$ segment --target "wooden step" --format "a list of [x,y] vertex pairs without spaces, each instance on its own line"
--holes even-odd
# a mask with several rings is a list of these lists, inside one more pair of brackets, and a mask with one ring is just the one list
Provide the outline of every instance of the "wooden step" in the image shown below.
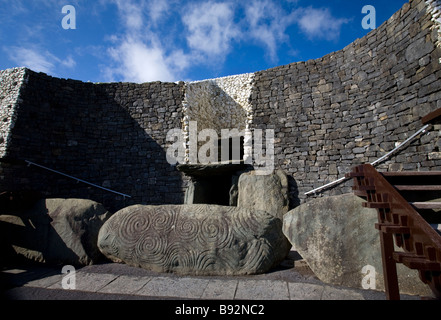
[[382,208],[385,209],[390,208],[390,203],[386,202],[363,202],[362,205],[363,207],[370,208],[378,209]]
[[401,263],[407,266],[408,268],[421,270],[428,271],[441,271],[441,264],[437,262],[428,260],[423,257],[416,256],[415,254],[410,253],[394,252],[393,257],[396,262]]
[[351,173],[346,173],[345,176],[347,178],[364,177],[366,175],[362,172],[349,172]]
[[390,177],[432,177],[441,176],[441,171],[408,171],[394,172],[391,171],[387,172],[381,172],[382,175],[387,178]]
[[367,197],[367,193],[366,191],[358,190],[353,190],[354,195],[359,196],[357,197],[365,198]]
[[441,191],[441,185],[394,185],[397,190],[402,191]]
[[428,114],[421,119],[422,123],[425,124],[433,124],[440,123],[441,119],[441,108],[438,109]]
[[441,202],[410,202],[410,204],[414,206],[417,209],[441,209]]
[[373,185],[361,185],[359,186],[353,186],[352,188],[353,190],[364,191],[375,191],[376,189],[377,188]]
[[378,223],[374,225],[376,229],[382,231],[380,232],[395,234],[410,234],[410,228],[408,227],[395,225],[381,224]]

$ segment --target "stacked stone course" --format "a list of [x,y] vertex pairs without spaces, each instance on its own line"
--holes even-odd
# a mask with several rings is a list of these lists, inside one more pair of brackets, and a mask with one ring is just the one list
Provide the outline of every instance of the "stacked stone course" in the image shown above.
[[[343,177],[354,165],[373,162],[405,140],[421,127],[421,117],[441,106],[441,75],[439,37],[439,8],[433,5],[436,1],[421,1],[415,0],[405,5],[386,22],[363,38],[355,41],[340,51],[329,54],[319,59],[296,63],[256,73],[252,102],[253,106],[255,127],[262,129],[271,128],[276,130],[276,166],[291,174],[295,181],[291,190],[293,200],[299,202],[308,200],[304,193]],[[384,170],[430,170],[441,169],[439,158],[439,127],[378,167]],[[349,182],[318,195],[327,195],[351,192]]]
[[182,99],[183,83],[162,83],[158,82],[141,84],[125,83],[91,84],[73,80],[58,79],[26,69],[12,69],[9,73],[25,76],[29,80],[22,85],[20,106],[16,108],[17,120],[14,127],[10,132],[10,144],[4,156],[10,159],[28,160],[75,177],[130,196],[125,198],[119,195],[89,186],[39,168],[7,163],[2,165],[1,184],[3,190],[39,190],[46,196],[72,198],[89,198],[104,204],[110,209],[115,210],[134,203],[182,203],[185,180],[176,169],[167,163],[165,153],[167,147],[166,134],[169,129],[180,128],[182,115]]
[[[1,71],[0,108],[1,123],[0,156],[29,160],[130,195],[132,199],[123,199],[105,191],[79,185],[75,182],[32,167],[2,164],[0,174],[0,189],[38,189],[51,196],[91,198],[115,210],[133,203],[158,204],[175,204],[183,202],[187,178],[166,162],[165,152],[170,143],[166,141],[167,130],[187,127],[190,120],[201,122],[199,128],[273,129],[275,133],[275,169],[282,169],[290,176],[291,206],[308,200],[306,192],[342,177],[355,165],[375,161],[398,145],[422,127],[421,117],[441,107],[441,75],[440,0],[411,0],[380,27],[342,49],[315,60],[294,63],[255,73],[189,83],[165,83],[157,82],[140,84],[122,83],[95,84],[55,78],[22,68]],[[437,124],[426,134],[379,166],[383,170],[441,170],[440,128]],[[322,192],[318,196],[350,192],[351,181]]]

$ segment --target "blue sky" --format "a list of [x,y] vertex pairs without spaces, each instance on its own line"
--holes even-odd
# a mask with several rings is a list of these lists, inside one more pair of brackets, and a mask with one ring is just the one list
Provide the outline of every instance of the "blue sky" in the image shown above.
[[[0,69],[23,66],[58,77],[97,82],[125,81],[138,83],[150,81],[193,81],[258,71],[281,65],[318,58],[342,48],[372,30],[362,28],[363,6],[370,5],[375,8],[377,27],[387,20],[408,1],[402,0],[318,0],[314,1],[298,0],[248,0],[244,1],[226,0],[195,1],[159,0],[99,0],[95,1],[77,0],[0,0]],[[61,12],[66,5],[76,10]],[[75,27],[67,30],[66,26]]]

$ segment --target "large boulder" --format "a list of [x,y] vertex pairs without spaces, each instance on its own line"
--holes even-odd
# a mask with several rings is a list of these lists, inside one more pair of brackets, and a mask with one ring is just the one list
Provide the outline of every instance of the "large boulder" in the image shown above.
[[[376,210],[362,207],[362,199],[352,194],[341,195],[315,199],[292,210],[285,216],[283,223],[283,231],[293,246],[304,259],[318,278],[324,282],[332,284],[358,288],[373,288],[384,291],[384,284],[379,231],[373,226],[378,222]],[[431,296],[433,292],[420,280],[417,272],[408,268],[401,264],[397,264],[398,275],[401,293]],[[375,278],[375,285],[372,283]]]
[[273,174],[265,175],[260,175],[255,171],[246,172],[240,175],[238,183],[238,196],[237,207],[246,208],[254,210],[262,210],[267,212],[280,219],[289,211],[289,198],[288,179],[285,173],[280,170],[276,170]]
[[[102,205],[91,200],[79,199],[40,199],[30,210],[12,215],[0,215],[0,236],[2,243],[2,250],[36,262],[55,264],[67,264],[79,266],[95,263],[104,258],[97,246],[97,239],[99,230],[103,224],[111,215]],[[14,257],[9,255],[9,259]]]
[[103,254],[113,261],[120,262],[158,272],[170,272],[189,275],[240,275],[264,273],[280,263],[286,256],[290,248],[282,232],[282,220],[275,217],[264,211],[255,211],[234,207],[201,204],[199,205],[131,206],[118,211],[104,224],[99,233],[98,245]]

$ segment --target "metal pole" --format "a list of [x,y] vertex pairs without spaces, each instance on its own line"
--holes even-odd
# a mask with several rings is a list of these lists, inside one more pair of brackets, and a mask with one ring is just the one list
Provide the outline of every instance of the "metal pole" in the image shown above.
[[[375,161],[370,164],[373,166],[375,166],[391,156],[392,154],[396,152],[403,147],[403,146],[412,141],[419,135],[427,130],[430,125],[431,124],[427,124],[406,140],[391,151]],[[313,194],[317,193],[317,192],[335,185],[340,183],[350,178],[343,177],[335,181],[305,193],[306,196]]]
[[120,195],[124,197],[131,198],[131,196],[100,186],[86,181],[72,176],[66,174],[49,168],[35,163],[27,160],[24,161],[29,165],[33,165],[41,168],[58,174],[72,179],[78,181],[76,182],[81,182],[103,190],[107,191]]

